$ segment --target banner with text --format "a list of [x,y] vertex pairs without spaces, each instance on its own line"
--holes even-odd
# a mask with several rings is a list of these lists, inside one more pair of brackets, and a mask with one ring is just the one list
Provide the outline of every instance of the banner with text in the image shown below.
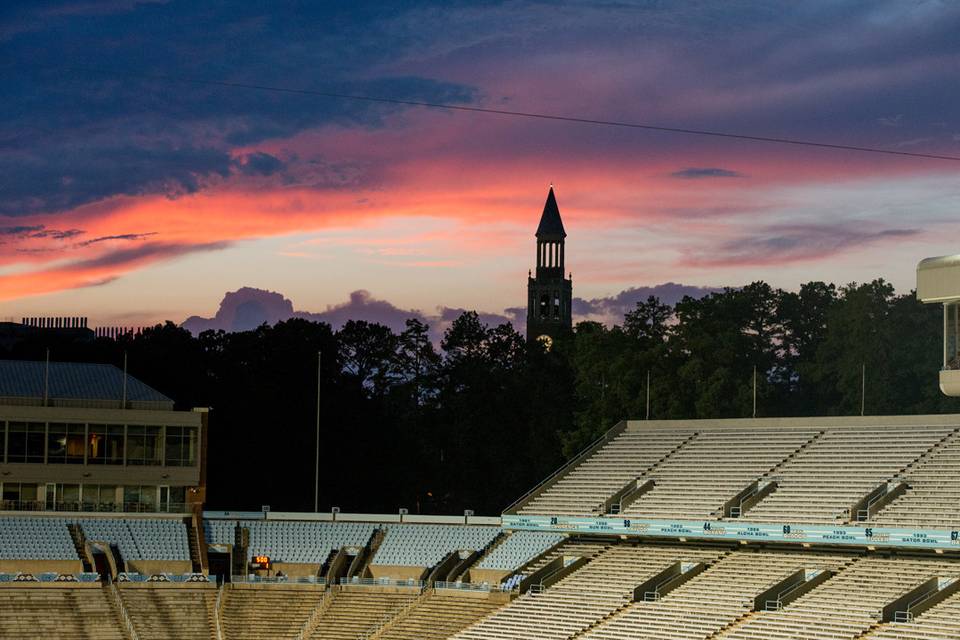
[[527,530],[545,530],[575,534],[600,534],[657,537],[782,542],[839,545],[899,547],[934,549],[960,549],[960,530],[927,530],[875,527],[866,523],[862,526],[844,525],[774,524],[722,521],[681,521],[636,519],[625,517],[595,517],[504,515],[502,525],[504,529]]

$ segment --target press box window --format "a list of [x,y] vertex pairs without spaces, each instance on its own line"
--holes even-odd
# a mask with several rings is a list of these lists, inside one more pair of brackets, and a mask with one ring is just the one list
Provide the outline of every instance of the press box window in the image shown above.
[[161,432],[161,427],[149,427],[132,425],[127,427],[127,450],[126,461],[127,465],[160,465],[162,449]]
[[84,459],[85,424],[73,424],[51,423],[48,430],[47,441],[47,462],[54,464],[82,464]]
[[193,466],[196,461],[197,433],[196,429],[192,427],[166,427],[165,453],[164,462],[166,466]]
[[120,425],[89,425],[87,440],[87,464],[99,464],[118,465],[123,464],[124,427]]
[[46,425],[42,423],[10,422],[8,426],[7,462],[16,463],[43,463],[46,429]]

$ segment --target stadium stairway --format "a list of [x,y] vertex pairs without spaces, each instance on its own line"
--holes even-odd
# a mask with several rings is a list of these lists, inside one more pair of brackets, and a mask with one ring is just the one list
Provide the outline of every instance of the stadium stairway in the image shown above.
[[180,584],[158,583],[123,583],[118,589],[126,611],[136,632],[138,640],[210,640],[216,638],[215,605],[217,591],[213,583],[200,583],[188,586]]
[[430,589],[411,606],[407,607],[395,616],[377,632],[371,636],[369,640],[443,640],[496,610],[509,600],[509,596],[501,594],[462,592],[444,589],[438,590]]
[[411,588],[382,588],[370,586],[340,586],[331,589],[330,602],[317,618],[314,626],[308,637],[312,640],[355,640],[372,636],[381,627],[421,595],[419,589]]
[[23,586],[8,583],[0,586],[0,640],[22,640],[26,638],[42,638],[70,640],[129,640],[120,619],[120,615],[107,589],[95,583],[82,586],[70,583],[52,584],[34,584]]
[[255,640],[294,639],[302,630],[313,631],[310,622],[321,615],[329,598],[323,588],[316,585],[282,584],[271,584],[261,585],[237,583],[223,586],[220,617],[222,624],[224,640]]

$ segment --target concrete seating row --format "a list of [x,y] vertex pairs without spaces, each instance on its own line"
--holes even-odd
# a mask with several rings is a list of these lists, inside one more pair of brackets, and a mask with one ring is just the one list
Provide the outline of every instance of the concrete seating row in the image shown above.
[[269,640],[294,638],[313,613],[321,604],[325,596],[325,589],[311,585],[296,585],[272,584],[257,586],[235,584],[225,587],[222,598],[222,627],[224,640]]
[[756,597],[772,586],[803,569],[814,570],[837,569],[850,559],[843,556],[819,554],[737,551],[723,558],[678,588],[658,600],[632,603],[627,609],[591,630],[582,637],[586,640],[626,640],[640,637],[653,640],[688,639],[708,638],[751,612]]
[[504,607],[454,636],[455,640],[526,640],[533,637],[542,640],[559,640],[569,638],[631,603],[635,587],[658,574],[677,562],[715,559],[722,552],[712,549],[651,545],[622,544],[613,546],[597,555],[587,564],[540,593],[530,592],[522,595]]
[[331,600],[317,621],[314,630],[309,636],[310,640],[355,640],[360,636],[373,632],[379,627],[386,624],[407,606],[411,606],[420,595],[420,591],[416,589],[381,590],[375,587],[356,587],[334,589],[329,596]]
[[33,638],[42,638],[54,640],[128,640],[118,612],[108,590],[97,585],[85,586],[68,585],[64,586],[37,585],[28,587],[0,587],[0,638],[14,640]]
[[954,574],[957,569],[956,563],[922,559],[867,557],[855,561],[837,575],[778,611],[764,611],[716,637],[728,640],[771,640],[805,638],[812,640],[828,640],[858,637],[881,624],[880,611],[886,605],[931,577]]
[[957,593],[923,613],[912,622],[890,622],[863,637],[871,640],[955,640],[960,637],[960,593]]
[[139,640],[210,640],[216,637],[216,629],[214,608],[216,600],[216,587],[210,583],[203,586],[171,585],[156,586],[126,584],[119,587],[119,592]]
[[882,526],[899,526],[925,528],[940,528],[955,529],[960,527],[960,432],[956,432],[929,456],[900,476],[909,488],[903,495],[884,507],[871,520],[872,524]]
[[557,482],[535,497],[518,511],[522,514],[568,515],[594,514],[600,511],[600,505],[628,482],[644,474],[661,459],[693,435],[693,429],[661,430],[644,430],[628,428],[561,477]]
[[753,482],[763,478],[778,465],[820,432],[810,429],[725,429],[700,432],[673,455],[640,479],[637,484],[653,479],[654,487],[624,509],[624,515],[636,518],[678,518],[691,519],[723,517],[723,505]]
[[453,590],[441,590],[430,592],[404,613],[393,619],[377,640],[444,640],[502,606],[503,602],[483,593],[459,593]]
[[779,487],[744,515],[745,519],[762,522],[837,524],[855,520],[857,515],[849,511],[852,506],[882,483],[889,481],[953,430],[946,427],[901,427],[880,426],[869,428],[827,430],[824,435],[778,469]]

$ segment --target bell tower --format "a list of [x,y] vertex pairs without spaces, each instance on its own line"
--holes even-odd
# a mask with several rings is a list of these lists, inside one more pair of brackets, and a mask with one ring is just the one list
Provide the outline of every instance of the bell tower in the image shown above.
[[553,188],[551,184],[536,233],[537,256],[535,273],[531,273],[528,278],[527,335],[528,340],[542,339],[549,345],[557,336],[572,329],[572,277],[565,277],[565,232]]

